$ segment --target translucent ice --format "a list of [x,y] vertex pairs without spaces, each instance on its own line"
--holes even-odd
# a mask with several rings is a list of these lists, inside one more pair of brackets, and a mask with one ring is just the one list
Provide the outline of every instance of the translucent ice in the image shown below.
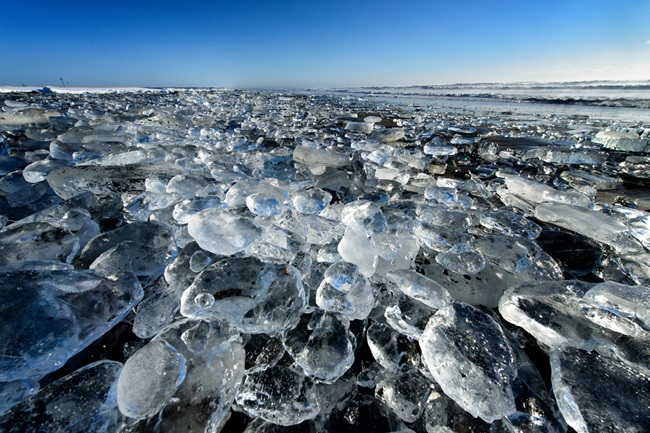
[[650,378],[644,374],[615,359],[608,358],[597,353],[571,348],[551,352],[552,384],[558,406],[567,423],[579,433],[619,431],[634,432],[648,431],[650,427]]
[[21,262],[40,261],[46,261],[71,262],[79,247],[79,239],[69,231],[55,227],[43,222],[24,223],[17,226],[11,225],[0,231],[0,250],[2,254],[0,258],[0,265],[7,266],[16,265]]
[[51,271],[20,271],[0,273],[0,286],[3,287],[0,317],[2,329],[7,330],[0,345],[0,380],[7,381],[24,378],[38,378],[60,367],[73,355],[101,336],[122,319],[143,297],[142,289],[135,277],[127,275],[114,281],[109,280],[90,271],[55,270]]
[[437,282],[423,276],[415,271],[408,270],[392,271],[386,275],[388,279],[394,283],[400,291],[418,301],[435,309],[441,308],[451,302],[451,298],[446,289]]
[[252,416],[258,416],[272,423],[287,426],[298,424],[306,420],[314,418],[320,412],[320,407],[313,382],[301,372],[282,366],[276,366],[258,371],[246,373],[243,383],[236,397],[236,403],[243,411]]
[[492,230],[499,232],[507,236],[521,236],[532,240],[537,238],[541,232],[541,227],[522,216],[517,214],[512,211],[502,209],[500,210],[490,211],[482,213],[479,220],[481,225]]
[[344,374],[351,366],[354,361],[355,342],[353,336],[349,330],[349,322],[344,318],[335,314],[317,311],[312,313],[304,314],[296,327],[285,334],[284,343],[285,347],[297,364],[305,370],[310,376],[329,382],[336,380]]
[[88,365],[50,384],[0,417],[0,430],[7,432],[32,432],[43,431],[61,433],[88,431],[117,431],[122,420],[117,408],[115,383],[123,365],[114,361],[103,360]]
[[512,382],[516,376],[513,352],[500,326],[486,314],[469,305],[456,302],[437,311],[429,321],[419,341],[425,363],[429,370],[444,392],[469,413],[486,421],[491,422],[516,411],[512,387]]
[[192,285],[183,292],[181,299],[181,312],[185,317],[208,319],[224,319],[234,326],[248,333],[260,333],[279,332],[292,327],[296,324],[300,315],[306,306],[306,297],[300,273],[297,269],[289,265],[265,263],[255,257],[225,259],[215,262],[196,276]]
[[120,411],[126,416],[137,419],[143,419],[151,417],[161,410],[185,378],[186,368],[185,358],[176,349],[160,339],[154,339],[131,356],[127,361],[117,383],[117,399]]
[[189,233],[203,249],[219,255],[231,255],[243,250],[254,242],[258,240],[262,237],[262,229],[256,225],[253,221],[247,218],[238,216],[232,213],[218,209],[207,209],[194,215],[189,219],[188,226]]
[[375,299],[371,286],[364,276],[360,273],[356,265],[340,261],[331,265],[325,272],[324,278],[316,292],[316,303],[321,309],[342,314],[346,316],[351,320],[358,319],[363,320],[367,318],[375,303]]
[[424,412],[427,399],[431,390],[431,386],[428,380],[415,371],[409,371],[388,377],[377,385],[376,393],[404,422],[415,422]]
[[[582,207],[567,204],[546,202],[539,204],[535,209],[535,217],[541,221],[554,224],[572,231],[610,246],[620,252],[627,253],[638,251],[641,247],[638,243],[631,238],[629,230],[626,226],[604,213]],[[598,226],[598,230],[593,229]]]

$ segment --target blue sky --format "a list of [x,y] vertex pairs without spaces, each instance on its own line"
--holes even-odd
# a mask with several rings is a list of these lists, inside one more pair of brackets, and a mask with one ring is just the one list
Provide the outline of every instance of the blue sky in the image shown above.
[[195,1],[173,2],[140,0],[106,2],[5,0],[0,15],[0,85],[57,85],[61,76],[69,86],[209,86],[239,88],[322,88],[340,86],[439,84],[462,82],[555,81],[593,79],[650,79],[650,0],[533,1],[380,1]]

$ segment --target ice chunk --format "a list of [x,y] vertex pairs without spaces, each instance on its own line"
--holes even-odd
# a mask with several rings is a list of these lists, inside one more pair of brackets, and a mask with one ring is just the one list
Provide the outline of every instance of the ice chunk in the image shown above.
[[183,292],[181,299],[181,312],[184,316],[199,319],[224,319],[234,326],[248,333],[261,333],[280,332],[295,326],[301,313],[306,306],[306,297],[300,273],[294,266],[266,263],[252,257],[224,259],[214,263],[197,275],[192,285]]
[[541,203],[547,200],[545,194],[553,193],[555,189],[549,186],[534,180],[525,178],[520,176],[511,175],[507,175],[505,179],[505,183],[509,191],[534,204]]
[[88,268],[107,276],[128,272],[131,272],[140,277],[148,277],[154,279],[163,274],[166,257],[165,258],[166,249],[156,249],[154,244],[140,244],[136,242],[129,241],[125,241],[118,244],[114,247],[98,256]]
[[371,286],[364,276],[360,273],[356,265],[340,261],[331,265],[325,272],[324,278],[316,292],[316,304],[323,310],[342,314],[352,320],[356,319],[363,320],[367,318],[375,303],[375,300]]
[[123,365],[116,361],[103,360],[88,365],[50,384],[0,417],[0,430],[14,433],[45,431],[53,433],[62,433],[88,431],[117,431],[122,420],[117,408],[115,383]]
[[[629,229],[623,224],[609,216],[597,211],[577,206],[567,204],[546,202],[539,204],[535,209],[535,217],[541,221],[554,224],[572,231],[610,246],[619,252],[626,253],[636,252],[640,251],[641,247],[637,242],[630,237]],[[595,226],[599,229],[594,230]]]
[[375,131],[371,134],[371,138],[378,140],[381,143],[393,143],[398,141],[405,137],[405,130],[402,128],[395,127],[391,128],[380,129]]
[[11,225],[0,231],[0,250],[2,254],[0,258],[0,266],[9,266],[18,265],[22,262],[37,261],[48,261],[71,262],[79,248],[79,239],[69,231],[40,222],[22,224],[17,226]]
[[164,341],[176,349],[186,360],[186,374],[181,384],[155,420],[162,419],[160,431],[169,432],[182,430],[197,431],[219,431],[230,415],[230,408],[244,376],[245,353],[238,335],[232,333],[228,326],[218,321],[210,322],[186,319],[176,322],[163,330],[156,338]]
[[231,255],[241,251],[262,237],[262,229],[251,220],[247,218],[238,216],[232,213],[218,209],[207,209],[194,215],[189,219],[188,226],[189,233],[203,249],[219,255]]
[[622,151],[645,152],[650,151],[650,144],[648,140],[641,137],[637,134],[627,132],[611,131],[599,131],[591,142],[595,143],[602,144],[604,148]]
[[409,365],[418,365],[420,360],[419,353],[419,348],[414,340],[400,334],[387,325],[375,321],[367,330],[367,343],[374,358],[381,367],[391,372],[396,372],[401,368],[408,368]]
[[347,227],[345,233],[338,245],[338,251],[342,259],[357,266],[361,274],[368,278],[374,274],[377,268],[378,258],[378,251],[376,251],[375,245],[367,235],[365,231],[359,230],[353,227]]
[[110,270],[112,266],[119,266],[132,267],[134,272],[143,275],[153,275],[161,273],[165,265],[172,237],[169,228],[165,225],[154,221],[148,222],[136,222],[123,225],[115,229],[101,234],[90,240],[81,253],[77,264],[83,267],[92,265],[95,261],[95,266],[99,266],[102,261],[108,260],[104,268]]
[[447,290],[438,283],[412,270],[400,270],[387,273],[386,277],[396,285],[398,289],[406,295],[418,301],[435,309],[441,308],[451,302],[451,298]]
[[540,342],[550,347],[575,346],[587,346],[593,343],[599,332],[596,326],[581,312],[582,308],[580,300],[593,284],[580,281],[558,281],[556,282],[545,282],[529,283],[508,289],[504,294],[499,303],[499,311],[504,319],[525,329],[535,337]]
[[9,382],[0,382],[0,415],[6,412],[17,404],[34,394],[39,390],[39,386],[38,382],[31,380],[17,380]]
[[124,192],[143,192],[145,179],[157,176],[170,178],[179,173],[177,169],[173,169],[145,164],[141,165],[107,167],[95,166],[78,166],[59,168],[48,173],[47,182],[57,195],[64,199],[69,199],[81,193],[89,191],[96,195],[103,197],[110,196]]
[[474,242],[477,251],[481,253],[486,260],[492,264],[512,273],[520,272],[528,268],[534,259],[532,254],[530,254],[525,244],[520,242],[515,239],[499,236],[486,236],[477,238]]
[[432,391],[426,404],[425,415],[425,425],[427,433],[460,433],[464,432],[481,433],[495,433],[491,428],[494,424],[487,423],[480,418],[476,418],[462,408],[453,400],[444,394],[438,387]]
[[397,416],[380,401],[372,396],[357,393],[354,397],[343,405],[333,410],[331,414],[324,422],[323,431],[330,432],[350,433],[364,431],[407,433],[411,432]]
[[0,273],[0,286],[4,288],[1,295],[0,310],[0,328],[6,330],[0,344],[0,381],[6,381],[27,378],[38,378],[58,368],[72,356],[105,333],[123,318],[143,298],[142,288],[134,276],[128,276],[112,281],[89,271],[53,270],[49,271],[17,271]]
[[599,165],[605,163],[608,157],[607,153],[586,149],[582,150],[550,148],[534,148],[526,151],[522,156],[522,160],[538,159],[545,162],[560,165]]
[[514,354],[501,328],[491,317],[470,305],[454,302],[435,313],[428,323],[419,341],[425,363],[429,370],[444,392],[469,413],[488,422],[495,421],[516,411],[512,387],[512,382],[516,376],[516,371]]
[[190,199],[195,197],[198,191],[206,187],[208,184],[205,179],[199,177],[187,175],[176,175],[170,179],[166,187],[166,192],[170,194],[177,194],[185,198]]
[[320,409],[314,384],[303,372],[282,366],[274,366],[262,370],[246,373],[244,381],[236,397],[236,403],[241,409],[251,416],[258,416],[272,423],[287,426],[298,424],[306,420],[315,418]]
[[332,382],[339,378],[351,367],[354,361],[355,339],[349,328],[349,322],[344,318],[335,314],[319,311],[304,314],[296,327],[286,333],[283,342],[287,351],[299,366],[303,368],[308,375],[326,382]]
[[316,165],[325,165],[323,166],[338,168],[346,166],[350,164],[350,158],[346,155],[324,149],[318,149],[301,146],[296,146],[293,152],[293,157],[296,162],[309,166]]
[[619,431],[640,432],[650,430],[650,378],[621,362],[601,355],[596,352],[588,352],[580,349],[569,348],[552,351],[550,356],[553,389],[558,406],[566,422],[579,433]]
[[154,339],[136,352],[127,360],[117,382],[117,400],[120,411],[126,416],[137,419],[143,419],[151,417],[161,410],[185,378],[186,370],[186,359],[176,349],[161,339]]
[[390,376],[383,380],[378,384],[375,392],[377,396],[387,404],[403,421],[411,423],[419,419],[424,412],[427,399],[431,390],[430,382],[416,371],[409,371]]
[[275,216],[279,215],[284,211],[284,207],[281,201],[274,195],[261,193],[250,194],[246,199],[246,206],[253,214],[261,216]]
[[504,209],[482,212],[479,220],[481,225],[487,228],[501,233],[507,236],[521,236],[533,240],[540,236],[541,230],[540,226],[522,216],[519,215],[512,211]]
[[[599,323],[603,326],[623,334],[632,335],[637,335],[645,333],[636,328],[640,326],[644,330],[650,333],[650,289],[640,286],[631,286],[609,281],[603,283],[597,284],[588,290],[584,295],[584,299],[592,303],[602,312],[603,316],[609,319],[605,321],[599,320]],[[626,326],[611,316],[619,316],[626,319]]]
[[343,210],[341,216],[343,224],[358,231],[364,232],[366,236],[372,236],[376,234],[382,233],[387,231],[387,220],[381,209],[375,203],[367,201],[358,201],[346,205]]
[[345,129],[351,132],[358,133],[363,133],[368,134],[372,132],[374,128],[374,123],[364,122],[350,121],[345,124]]
[[421,336],[429,320],[436,310],[414,299],[397,292],[396,298],[386,305],[384,315],[387,323],[398,332],[413,339],[418,340]]
[[308,190],[303,190],[298,192],[293,196],[292,201],[293,205],[297,212],[311,215],[320,213],[326,207],[330,204],[332,197],[331,193],[318,189],[312,189]]
[[465,275],[473,275],[479,273],[485,268],[486,262],[480,252],[472,250],[463,246],[459,247],[456,246],[448,251],[442,252],[436,255],[436,262],[453,272]]

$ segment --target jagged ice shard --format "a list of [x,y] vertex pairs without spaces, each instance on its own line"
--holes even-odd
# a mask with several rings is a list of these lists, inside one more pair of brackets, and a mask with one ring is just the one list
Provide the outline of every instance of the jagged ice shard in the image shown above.
[[269,92],[204,89],[170,89],[94,92],[4,92],[0,90],[0,431],[93,431],[106,433],[253,432],[551,433],[648,430],[650,359],[650,133],[649,98],[539,102],[538,95],[557,90],[536,87],[536,102],[514,96],[531,91],[523,86],[469,88],[347,89],[334,92]]

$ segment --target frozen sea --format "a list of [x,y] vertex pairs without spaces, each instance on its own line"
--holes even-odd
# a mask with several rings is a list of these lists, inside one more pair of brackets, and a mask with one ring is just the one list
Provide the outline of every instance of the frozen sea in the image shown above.
[[0,87],[0,431],[17,432],[387,432],[650,432],[650,82],[528,83],[284,91],[199,89]]

